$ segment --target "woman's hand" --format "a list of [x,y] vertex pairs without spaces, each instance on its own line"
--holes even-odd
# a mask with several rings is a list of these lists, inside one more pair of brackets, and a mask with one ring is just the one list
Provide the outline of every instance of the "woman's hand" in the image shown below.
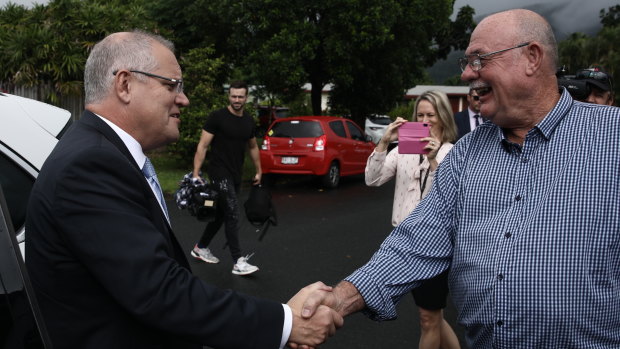
[[426,141],[429,143],[423,148],[429,151],[426,155],[429,160],[435,159],[437,155],[438,151],[442,145],[440,140],[437,138],[431,135],[432,136],[426,137],[421,139],[421,141]]
[[390,143],[398,139],[398,130],[402,124],[408,121],[401,117],[397,117],[393,122],[389,124],[386,130],[381,139],[377,145],[376,150],[380,152],[386,151]]

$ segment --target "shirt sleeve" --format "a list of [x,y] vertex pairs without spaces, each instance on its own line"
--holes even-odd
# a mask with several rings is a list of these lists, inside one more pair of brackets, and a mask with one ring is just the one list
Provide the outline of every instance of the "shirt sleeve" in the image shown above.
[[282,333],[282,337],[279,349],[284,349],[289,338],[292,330],[292,311],[288,305],[286,304],[282,304],[284,311],[284,319]]
[[355,285],[365,301],[366,307],[365,314],[375,320],[381,321],[397,318],[396,305],[403,296],[419,285],[421,280],[429,279],[449,268],[453,249],[453,234],[452,213],[455,200],[456,183],[449,164],[447,163],[439,167],[435,184],[428,195],[405,220],[393,230],[367,264],[357,270],[345,279]]
[[398,147],[396,147],[388,153],[387,151],[381,152],[374,150],[372,154],[369,156],[365,170],[365,181],[367,186],[374,186],[378,187],[387,182],[394,177],[396,173],[397,159],[396,155]]
[[204,124],[203,129],[204,130],[212,134],[216,134],[218,129],[218,115],[217,111],[213,111],[215,112],[210,113],[208,117],[206,119]]

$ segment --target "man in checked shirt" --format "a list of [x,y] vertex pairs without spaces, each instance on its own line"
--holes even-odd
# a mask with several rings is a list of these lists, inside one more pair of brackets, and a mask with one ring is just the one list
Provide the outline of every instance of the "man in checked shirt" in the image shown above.
[[527,10],[511,10],[491,15],[480,22],[472,34],[465,56],[458,62],[463,70],[462,77],[480,95],[481,113],[493,122],[481,125],[458,142],[438,168],[431,192],[420,204],[387,238],[368,263],[348,276],[330,292],[315,292],[305,302],[305,315],[310,316],[318,302],[335,308],[343,316],[362,310],[375,321],[396,318],[396,303],[422,280],[431,278],[450,267],[450,288],[460,324],[465,327],[467,346],[474,348],[620,348],[620,134],[620,108],[575,102],[564,88],[559,90],[556,78],[557,46],[551,27],[540,15]]

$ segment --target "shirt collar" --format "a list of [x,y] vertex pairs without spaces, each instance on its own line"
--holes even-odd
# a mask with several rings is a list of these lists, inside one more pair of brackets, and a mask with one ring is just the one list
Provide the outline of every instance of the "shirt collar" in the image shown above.
[[[570,110],[574,101],[566,89],[562,88],[563,89],[559,100],[549,113],[536,125],[528,133],[528,135],[538,131],[546,140],[550,139],[555,130]],[[499,138],[502,141],[508,142],[502,129],[496,126]]]
[[546,139],[550,139],[553,133],[570,110],[574,102],[572,98],[566,89],[562,88],[562,93],[558,102],[554,107],[536,127]]
[[112,129],[119,137],[125,145],[140,168],[143,168],[146,160],[146,156],[143,151],[138,141],[111,121],[97,114],[96,115],[102,120],[108,124]]

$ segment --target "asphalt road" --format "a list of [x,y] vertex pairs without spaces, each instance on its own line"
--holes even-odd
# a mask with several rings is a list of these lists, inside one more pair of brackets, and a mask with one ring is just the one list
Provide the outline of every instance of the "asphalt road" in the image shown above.
[[[369,259],[391,229],[390,223],[393,192],[393,183],[377,188],[366,187],[362,175],[342,179],[341,185],[336,190],[324,190],[314,181],[307,177],[279,180],[271,192],[278,216],[278,226],[270,227],[263,241],[258,241],[258,234],[253,226],[248,223],[243,214],[240,238],[243,251],[256,254],[249,261],[260,267],[259,271],[247,277],[236,276],[231,273],[233,263],[229,251],[221,249],[225,242],[223,227],[211,244],[212,252],[221,259],[219,264],[208,264],[190,257],[189,252],[201,235],[206,223],[197,220],[186,211],[178,210],[172,201],[168,203],[172,224],[181,244],[186,249],[194,274],[217,287],[231,289],[254,296],[285,302],[304,286],[316,281],[335,284]],[[321,348],[417,348],[419,337],[418,313],[411,295],[406,295],[398,306],[398,320],[377,323],[358,313],[346,318],[344,327]],[[463,329],[456,324],[454,308],[450,305],[445,311],[445,317],[452,325],[463,343]],[[245,201],[249,190],[241,189],[241,202]]]

